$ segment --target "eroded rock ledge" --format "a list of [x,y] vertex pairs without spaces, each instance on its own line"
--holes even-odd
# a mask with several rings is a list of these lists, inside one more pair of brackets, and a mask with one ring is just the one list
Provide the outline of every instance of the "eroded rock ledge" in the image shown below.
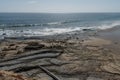
[[86,40],[82,40],[74,39],[61,41],[59,40],[34,40],[16,41],[2,42],[0,45],[0,50],[1,48],[0,55],[1,53],[0,65],[0,69],[3,70],[13,71],[17,73],[21,74],[29,78],[32,78],[38,80],[53,80],[53,78],[48,75],[43,71],[41,70],[39,66],[41,66],[48,70],[54,74],[62,80],[120,80],[120,55],[119,55],[113,51],[111,51],[113,50],[107,46],[110,46],[114,44],[111,41],[103,39],[97,38],[93,38],[93,37]]

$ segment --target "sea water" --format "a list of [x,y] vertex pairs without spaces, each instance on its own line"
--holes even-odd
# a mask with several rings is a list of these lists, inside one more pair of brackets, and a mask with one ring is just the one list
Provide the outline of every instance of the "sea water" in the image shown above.
[[114,28],[112,27],[119,26],[120,24],[120,13],[0,13],[0,36],[1,38],[8,37],[32,37],[37,36],[37,37],[41,36],[45,36],[61,34],[67,34],[65,33],[72,34],[74,32],[80,32],[82,33],[88,29],[89,30],[104,30],[110,28]]

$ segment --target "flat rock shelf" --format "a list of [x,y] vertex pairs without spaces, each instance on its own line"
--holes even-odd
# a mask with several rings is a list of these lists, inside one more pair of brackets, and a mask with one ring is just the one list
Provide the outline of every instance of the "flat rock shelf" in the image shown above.
[[16,40],[12,40],[1,42],[0,46],[1,52],[0,50],[1,55],[0,64],[0,70],[2,70],[16,73],[24,76],[33,80],[120,80],[120,69],[119,65],[120,61],[120,55],[117,53],[116,52],[112,46],[116,46],[117,45],[113,45],[113,42],[109,40],[100,38],[91,37],[83,40],[76,38],[77,39],[57,40],[22,40],[24,41]]

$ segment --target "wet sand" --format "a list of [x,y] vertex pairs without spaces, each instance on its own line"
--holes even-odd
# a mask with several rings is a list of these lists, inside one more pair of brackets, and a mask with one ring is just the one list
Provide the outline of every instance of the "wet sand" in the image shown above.
[[14,72],[22,75],[29,78],[33,78],[35,80],[57,80],[52,77],[48,75],[45,71],[41,70],[40,66],[44,67],[47,71],[48,70],[56,76],[61,80],[120,80],[120,53],[119,55],[120,45],[119,43],[120,39],[119,33],[120,28],[117,27],[117,30],[116,28],[103,31],[93,32],[87,32],[84,34],[80,34],[79,32],[72,35],[68,34],[64,35],[53,36],[45,38],[45,37],[41,39],[36,39],[16,40],[12,39],[6,40],[1,42],[0,47],[1,60],[0,61],[0,69],[3,70],[12,71]]

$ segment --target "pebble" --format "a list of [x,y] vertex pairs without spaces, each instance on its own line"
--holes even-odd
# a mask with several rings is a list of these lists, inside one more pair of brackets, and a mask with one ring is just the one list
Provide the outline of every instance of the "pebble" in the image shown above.
[[93,77],[88,77],[87,80],[102,80],[104,79]]

